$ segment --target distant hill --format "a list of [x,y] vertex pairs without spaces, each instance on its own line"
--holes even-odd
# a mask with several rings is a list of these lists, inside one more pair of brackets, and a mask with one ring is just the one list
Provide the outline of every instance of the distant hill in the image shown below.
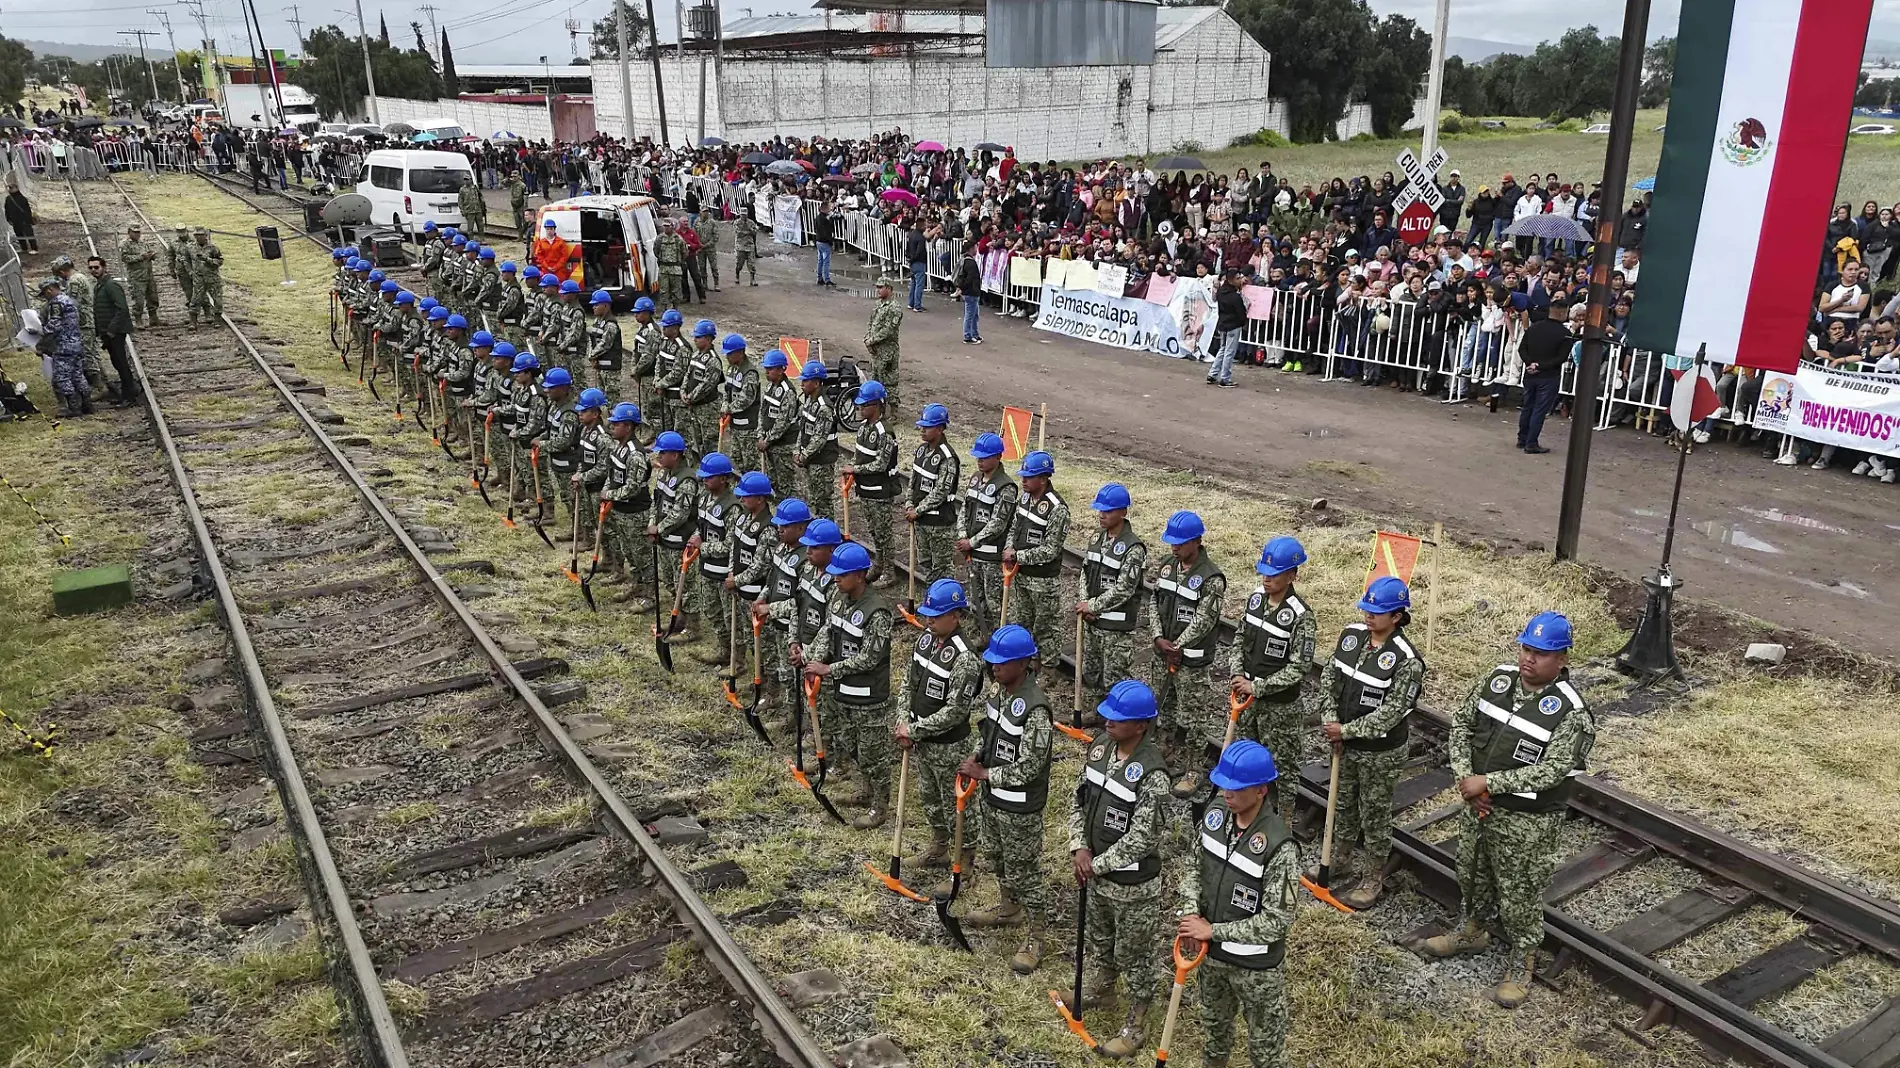
[[[139,53],[136,44],[118,44],[106,46],[75,44],[29,40],[20,41],[37,56],[64,56],[80,63],[98,62],[111,55],[128,55],[136,57]],[[154,62],[171,59],[171,51],[147,46],[146,57]]]
[[1467,63],[1479,63],[1501,53],[1527,55],[1534,51],[1534,46],[1449,35],[1447,39],[1447,55],[1459,56]]

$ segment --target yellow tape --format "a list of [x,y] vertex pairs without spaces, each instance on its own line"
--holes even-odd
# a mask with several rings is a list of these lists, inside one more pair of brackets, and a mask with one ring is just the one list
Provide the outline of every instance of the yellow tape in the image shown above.
[[0,485],[5,485],[34,515],[39,521],[47,526],[59,539],[63,547],[69,547],[71,543],[71,536],[61,531],[53,521],[42,513],[24,494],[21,490],[13,485],[4,475],[0,475]]
[[43,757],[51,759],[53,747],[58,740],[59,730],[57,724],[49,724],[47,731],[37,735],[21,724],[3,709],[0,709],[0,717],[22,737],[30,748]]

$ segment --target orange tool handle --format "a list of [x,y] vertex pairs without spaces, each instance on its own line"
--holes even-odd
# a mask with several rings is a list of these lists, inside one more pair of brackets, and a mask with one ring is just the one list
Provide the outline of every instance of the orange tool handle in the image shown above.
[[1185,984],[1187,978],[1202,962],[1208,952],[1208,944],[1201,941],[1198,953],[1191,959],[1184,957],[1182,949],[1183,938],[1177,936],[1173,944],[1173,957],[1175,968],[1175,983]]

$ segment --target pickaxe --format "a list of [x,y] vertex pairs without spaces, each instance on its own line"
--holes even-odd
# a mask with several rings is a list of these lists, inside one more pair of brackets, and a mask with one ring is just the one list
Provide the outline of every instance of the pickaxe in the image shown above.
[[901,881],[902,847],[902,836],[911,749],[905,748],[901,750],[900,773],[895,802],[893,839],[888,874],[881,872],[869,861],[864,862],[865,868],[874,874],[886,887],[899,895],[918,902],[927,902],[931,900],[907,886]]

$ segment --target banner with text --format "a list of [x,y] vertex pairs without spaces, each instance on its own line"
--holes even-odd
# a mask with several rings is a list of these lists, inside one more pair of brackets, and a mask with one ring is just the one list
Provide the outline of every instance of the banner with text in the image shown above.
[[803,245],[802,199],[794,195],[781,195],[775,198],[773,208],[773,235],[776,242],[784,244]]
[[[1180,359],[1187,355],[1174,314],[1169,307],[1138,298],[1106,296],[1092,289],[1084,290],[1044,285],[1039,310],[1034,323],[1036,328],[1116,347],[1154,352]],[[1210,315],[1205,324],[1211,329],[1213,321]]]
[[1794,375],[1769,371],[1765,376],[1753,423],[1755,427],[1821,443],[1884,456],[1900,456],[1900,377],[1846,372],[1802,365]]

